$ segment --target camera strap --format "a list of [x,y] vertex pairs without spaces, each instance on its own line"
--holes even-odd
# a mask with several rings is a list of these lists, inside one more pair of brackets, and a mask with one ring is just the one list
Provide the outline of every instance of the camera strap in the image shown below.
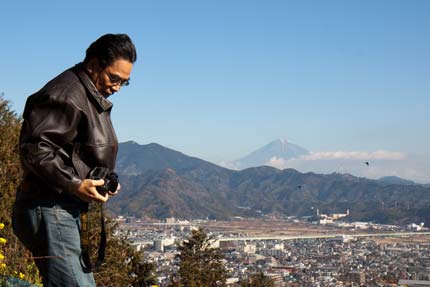
[[95,266],[96,269],[101,266],[104,260],[105,255],[106,241],[106,236],[105,223],[104,219],[103,204],[100,210],[100,227],[101,225],[100,239],[97,259],[94,265],[91,263],[90,254],[90,236],[89,232],[90,228],[90,222],[88,218],[88,209],[82,211],[80,216],[81,222],[81,262],[86,272],[91,272]]

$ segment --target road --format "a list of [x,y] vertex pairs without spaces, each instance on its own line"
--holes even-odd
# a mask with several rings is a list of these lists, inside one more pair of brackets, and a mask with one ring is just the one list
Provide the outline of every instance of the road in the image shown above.
[[338,233],[334,234],[328,234],[306,235],[276,236],[268,236],[246,237],[224,237],[217,239],[220,241],[249,241],[272,240],[283,240],[306,239],[330,238],[345,237],[406,237],[424,235],[430,235],[430,232],[395,232],[391,233],[370,233],[348,234],[342,234]]

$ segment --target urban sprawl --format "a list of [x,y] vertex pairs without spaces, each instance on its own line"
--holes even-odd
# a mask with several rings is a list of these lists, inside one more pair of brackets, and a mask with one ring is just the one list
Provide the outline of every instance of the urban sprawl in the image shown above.
[[177,244],[190,237],[192,229],[202,228],[213,240],[213,247],[220,248],[225,257],[225,265],[229,273],[228,286],[238,286],[237,282],[257,272],[263,272],[265,276],[271,277],[276,286],[430,286],[430,233],[422,223],[405,226],[383,225],[366,222],[340,222],[340,218],[347,217],[349,213],[328,215],[322,214],[317,209],[315,218],[300,218],[292,217],[281,219],[277,218],[249,219],[237,218],[233,221],[195,220],[189,221],[170,218],[160,221],[130,217],[119,217],[115,220],[119,223],[118,234],[127,235],[137,250],[144,250],[146,260],[156,265],[159,286],[166,286],[170,274],[177,272]]

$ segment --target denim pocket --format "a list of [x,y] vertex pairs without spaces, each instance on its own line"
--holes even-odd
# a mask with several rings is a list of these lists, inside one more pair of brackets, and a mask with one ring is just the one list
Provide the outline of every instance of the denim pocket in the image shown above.
[[19,239],[28,249],[32,251],[44,238],[40,236],[39,231],[42,219],[41,210],[40,206],[32,207],[27,207],[16,204],[13,209],[12,224],[13,230],[15,234]]

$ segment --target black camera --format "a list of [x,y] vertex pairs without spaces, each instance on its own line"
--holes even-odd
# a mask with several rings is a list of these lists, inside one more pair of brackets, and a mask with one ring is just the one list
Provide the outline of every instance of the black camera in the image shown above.
[[104,195],[109,191],[114,192],[117,190],[118,184],[118,175],[114,172],[108,168],[104,167],[95,167],[89,174],[88,178],[91,179],[95,180],[102,179],[104,180],[104,184],[96,187],[97,191],[102,195]]

